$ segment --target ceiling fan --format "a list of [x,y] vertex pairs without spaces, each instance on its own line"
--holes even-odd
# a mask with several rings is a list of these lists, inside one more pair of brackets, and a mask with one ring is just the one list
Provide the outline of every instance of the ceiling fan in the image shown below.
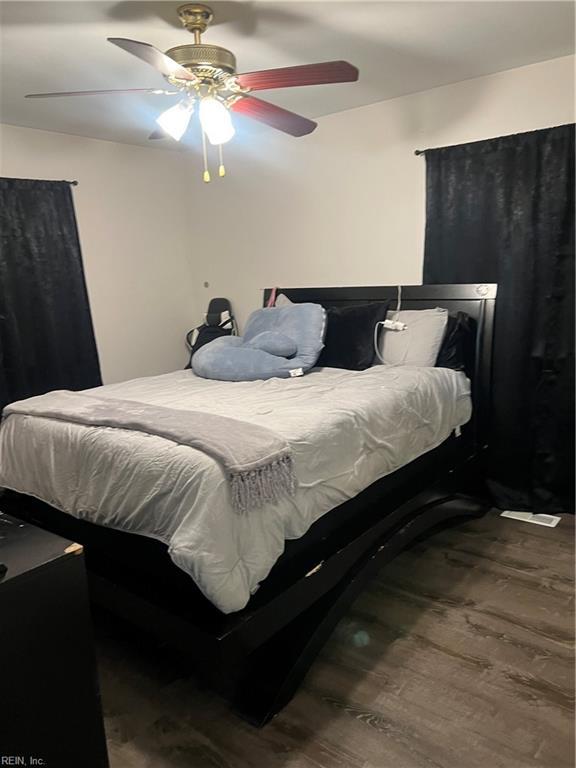
[[199,3],[187,3],[178,7],[177,12],[184,27],[194,35],[194,44],[174,46],[164,53],[150,44],[123,38],[107,38],[110,42],[151,65],[163,75],[171,87],[170,90],[152,88],[118,89],[30,94],[25,98],[41,98],[109,94],[140,93],[184,96],[179,102],[160,114],[156,121],[160,127],[148,137],[153,140],[170,137],[180,142],[188,128],[197,105],[200,119],[204,159],[204,181],[211,181],[207,165],[206,139],[218,148],[220,160],[219,176],[226,174],[222,160],[222,145],[231,139],[235,132],[230,113],[240,114],[297,137],[311,133],[317,125],[314,121],[251,95],[255,91],[289,87],[357,81],[358,69],[345,61],[334,61],[236,74],[236,58],[232,52],[222,47],[203,43],[201,37],[214,17],[210,6]]

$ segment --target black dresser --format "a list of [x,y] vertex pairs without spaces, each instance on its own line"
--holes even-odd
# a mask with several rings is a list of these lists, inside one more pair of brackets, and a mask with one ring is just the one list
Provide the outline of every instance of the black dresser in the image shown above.
[[0,512],[0,764],[39,766],[46,768],[107,768],[108,764],[82,548],[78,545]]

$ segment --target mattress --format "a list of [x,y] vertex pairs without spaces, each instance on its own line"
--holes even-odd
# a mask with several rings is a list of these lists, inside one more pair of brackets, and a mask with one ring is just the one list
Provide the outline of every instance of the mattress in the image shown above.
[[197,450],[154,435],[106,427],[94,427],[23,415],[8,416],[0,429],[0,486],[36,497],[60,510],[90,522],[158,539],[166,544],[172,561],[192,577],[204,595],[226,614],[243,608],[284,550],[286,540],[300,538],[317,519],[373,483],[439,445],[471,417],[470,383],[463,373],[446,369],[377,366],[360,372],[326,368],[312,370],[306,377],[249,382],[223,382],[201,379],[188,370],[103,386],[91,391],[106,396],[177,408],[206,411],[265,426],[284,436],[292,449],[299,487],[295,496],[244,514],[235,513],[230,502],[228,484],[219,463]]

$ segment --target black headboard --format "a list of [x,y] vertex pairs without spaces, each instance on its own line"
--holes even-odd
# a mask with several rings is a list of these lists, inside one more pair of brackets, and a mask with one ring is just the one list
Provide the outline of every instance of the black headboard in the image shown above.
[[[469,373],[472,383],[472,393],[474,405],[474,414],[471,424],[473,439],[481,446],[486,444],[492,385],[492,358],[495,303],[497,291],[497,284],[401,285],[402,309],[425,309],[440,306],[452,312],[462,311],[467,313],[475,323],[474,357],[472,369]],[[278,292],[285,294],[292,301],[318,303],[326,307],[391,300],[391,307],[395,309],[399,286],[361,286],[355,287],[277,288]],[[272,289],[264,289],[264,305],[266,305]]]

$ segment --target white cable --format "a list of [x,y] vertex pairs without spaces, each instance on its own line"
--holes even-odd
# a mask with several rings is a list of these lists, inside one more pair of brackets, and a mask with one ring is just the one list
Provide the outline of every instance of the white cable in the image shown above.
[[402,293],[402,286],[398,284],[397,289],[397,304],[394,316],[394,319],[397,319],[397,315],[398,315],[401,309]]
[[381,321],[375,324],[374,329],[374,347],[376,355],[382,364],[387,365],[380,352],[378,342],[378,330],[381,325],[383,329],[395,332],[405,330],[407,328],[406,324],[397,320],[401,308],[402,298],[402,285],[397,285],[397,306],[392,320]]
[[374,327],[374,347],[376,355],[382,364],[386,364],[380,352],[378,342],[378,330],[381,323],[376,323]]

